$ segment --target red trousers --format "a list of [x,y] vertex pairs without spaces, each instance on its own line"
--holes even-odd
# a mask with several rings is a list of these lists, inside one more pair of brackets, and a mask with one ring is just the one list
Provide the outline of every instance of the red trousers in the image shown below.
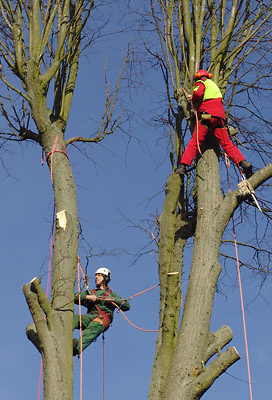
[[[233,162],[237,164],[243,160],[245,160],[245,158],[236,146],[232,142],[229,136],[228,129],[224,127],[223,122],[220,118],[216,118],[212,117],[208,123],[210,128],[212,128],[214,134],[218,140],[220,145],[225,152],[230,158]],[[204,140],[208,132],[209,128],[198,121],[198,125],[196,126],[192,136],[182,156],[181,161],[184,165],[190,166],[193,160],[198,152],[198,146],[200,147]]]

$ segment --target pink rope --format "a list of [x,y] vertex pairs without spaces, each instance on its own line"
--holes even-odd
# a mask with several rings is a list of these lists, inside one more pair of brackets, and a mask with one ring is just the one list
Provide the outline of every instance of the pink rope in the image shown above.
[[[53,245],[54,227],[55,210],[55,206],[54,204],[53,210],[52,225],[51,230],[50,241],[50,245],[49,264],[47,278],[47,285],[46,294],[48,298],[49,296],[50,281],[52,265]],[[41,392],[42,377],[43,369],[43,361],[41,357],[40,372],[39,380],[38,395],[38,400],[40,400]]]
[[80,273],[79,262],[79,258],[78,261],[78,267],[77,271],[78,275],[78,283],[79,301],[79,316],[80,334],[80,400],[82,400],[82,382],[83,368],[82,364],[83,359],[82,354],[82,318],[81,307],[80,288]]
[[102,360],[102,366],[103,364],[102,369],[102,396],[103,400],[105,400],[105,342],[104,331],[103,333],[103,337],[102,335],[103,343]]
[[[243,292],[242,287],[242,283],[240,269],[239,261],[238,248],[236,236],[235,226],[234,222],[234,218],[232,215],[233,234],[235,246],[235,252],[237,268],[239,286],[240,296],[242,315],[243,325],[244,337],[246,354],[247,368],[248,376],[249,388],[250,396],[250,400],[253,400],[252,389],[252,385],[250,367],[249,353],[248,346],[247,334],[246,323],[244,307]],[[230,192],[230,184],[229,173],[227,164],[226,162],[227,171],[227,175],[229,190]],[[242,175],[241,169],[240,168],[238,164],[238,166]]]

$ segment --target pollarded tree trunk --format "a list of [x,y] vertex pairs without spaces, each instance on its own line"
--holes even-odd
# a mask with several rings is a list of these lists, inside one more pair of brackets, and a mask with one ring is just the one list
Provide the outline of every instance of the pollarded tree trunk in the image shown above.
[[[183,398],[187,400],[194,399],[199,386],[199,377],[205,373],[205,355],[207,350],[210,320],[216,284],[221,268],[218,262],[221,239],[225,226],[219,225],[217,216],[223,201],[220,184],[218,164],[216,154],[211,150],[204,152],[204,159],[199,160],[197,171],[197,222],[195,235],[193,256],[189,282],[184,309],[179,337],[172,362],[172,366],[166,386],[166,394],[171,381],[171,393],[167,398],[172,399]],[[235,357],[230,359],[232,363],[240,357],[234,350]]]
[[[41,139],[41,144],[45,152],[51,173],[55,197],[56,217],[56,225],[54,241],[51,300],[50,304],[37,279],[33,280],[24,286],[24,291],[35,325],[31,324],[27,329],[28,336],[36,345],[42,355],[44,371],[44,400],[72,399],[72,328],[74,304],[74,287],[78,240],[78,223],[76,189],[70,163],[66,152],[63,134],[56,121],[52,122],[45,101],[40,102],[41,108],[36,101],[32,109]],[[36,117],[37,109],[39,107],[39,113]]]
[[[49,400],[72,399],[72,331],[75,270],[77,254],[78,230],[77,209],[75,188],[69,162],[63,153],[52,153],[51,158],[53,162],[52,173],[54,183],[56,212],[57,217],[54,244],[51,302],[48,301],[37,279],[24,286],[24,291],[35,325],[34,333],[37,332],[38,347],[42,353],[44,372],[44,399]],[[34,326],[30,326],[28,334],[30,340]]]
[[[242,199],[238,189],[223,196],[221,192],[217,157],[211,148],[204,153],[204,158],[198,161],[196,182],[197,186],[197,220],[191,269],[179,336],[174,350],[170,369],[161,399],[178,400],[176,399],[198,400],[203,394],[226,369],[239,359],[239,354],[233,346],[224,352],[220,351],[231,339],[230,329],[222,327],[214,337],[209,333],[210,321],[216,285],[221,268],[218,262],[220,245],[223,233],[233,213]],[[267,179],[272,176],[272,165],[270,164],[252,176],[249,181],[254,189]],[[217,357],[207,365],[209,358],[217,353]]]
[[156,352],[152,372],[152,376],[149,391],[149,400],[155,400],[160,398],[166,381],[175,348],[178,333],[180,310],[182,299],[181,287],[182,261],[183,250],[188,238],[192,235],[193,229],[193,219],[188,219],[186,214],[180,207],[179,201],[183,188],[180,177],[175,174],[170,174],[167,180],[165,190],[165,199],[162,213],[159,218],[159,226],[160,230],[159,243],[159,265],[160,287],[160,312],[159,331],[156,346]]

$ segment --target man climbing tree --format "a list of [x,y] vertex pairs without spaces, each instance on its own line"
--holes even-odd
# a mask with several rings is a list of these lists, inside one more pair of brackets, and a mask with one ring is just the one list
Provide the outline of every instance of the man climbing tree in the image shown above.
[[91,291],[88,290],[76,295],[75,300],[76,304],[81,304],[87,308],[87,314],[80,317],[78,314],[74,314],[74,329],[79,329],[82,327],[83,332],[82,337],[82,350],[81,347],[81,340],[73,339],[73,355],[77,356],[96,339],[99,335],[107,330],[112,322],[113,318],[114,309],[119,308],[123,311],[128,311],[130,308],[129,302],[120,297],[117,293],[111,291],[108,286],[111,279],[111,273],[109,269],[101,266],[95,273],[95,278],[96,288]]
[[212,74],[204,70],[200,70],[196,72],[194,77],[196,81],[194,87],[191,99],[193,108],[197,116],[196,126],[192,136],[181,158],[180,165],[176,171],[176,173],[183,175],[186,171],[186,166],[190,166],[210,129],[218,140],[222,148],[235,164],[241,166],[247,178],[249,178],[252,174],[252,165],[246,161],[244,157],[237,147],[231,141],[227,127],[226,117],[222,102],[222,95],[220,90],[214,81],[212,81]]
[[94,36],[100,32],[99,24],[95,23],[95,35],[91,38],[82,32],[88,25],[90,15],[95,12],[100,2],[86,0],[56,0],[45,2],[38,0],[32,0],[28,2],[0,0],[1,27],[0,44],[2,67],[0,78],[7,94],[2,97],[1,109],[7,125],[7,132],[2,132],[3,139],[20,142],[33,141],[43,153],[49,168],[54,194],[55,216],[56,224],[52,241],[52,274],[51,296],[49,300],[38,278],[34,278],[22,288],[34,322],[27,327],[27,335],[42,355],[43,367],[43,399],[48,400],[73,399],[72,336],[74,304],[75,268],[78,250],[79,223],[78,218],[76,186],[67,149],[68,145],[82,142],[89,143],[98,143],[118,128],[123,114],[115,115],[114,111],[121,78],[128,60],[126,59],[116,83],[116,89],[110,91],[105,76],[105,105],[100,122],[96,128],[94,135],[66,137],[66,131],[74,93],[82,48],[93,42]]
[[[171,171],[165,185],[165,199],[161,214],[158,218],[158,268],[160,280],[160,314],[159,329],[148,400],[198,400],[225,371],[241,357],[235,347],[223,348],[232,340],[232,330],[226,326],[219,327],[215,332],[210,332],[210,323],[215,293],[221,270],[221,264],[232,259],[224,250],[225,257],[221,255],[224,234],[236,211],[242,215],[245,206],[255,222],[259,219],[255,209],[239,191],[236,177],[229,188],[221,178],[224,172],[235,177],[236,169],[226,170],[220,153],[212,141],[206,140],[195,169],[188,174],[186,184],[175,173],[180,160],[184,161],[183,173],[198,151],[195,140],[183,157],[185,135],[195,130],[195,122],[188,95],[194,86],[194,74],[199,70],[212,71],[213,80],[220,89],[226,105],[226,117],[238,126],[241,137],[236,139],[244,148],[243,153],[248,152],[260,169],[248,179],[254,190],[258,188],[272,176],[271,153],[271,142],[265,135],[271,125],[256,107],[258,96],[271,92],[271,84],[269,80],[270,64],[265,58],[271,53],[271,22],[272,12],[270,3],[255,1],[232,1],[150,0],[152,20],[148,19],[148,12],[141,22],[143,26],[147,18],[154,29],[142,29],[149,62],[160,67],[165,88],[165,99],[167,103],[164,114],[153,116],[156,121],[166,122],[170,149]],[[196,83],[195,100],[201,90],[205,93],[208,80]],[[269,211],[266,222],[271,229],[271,209],[267,195],[263,207]],[[200,92],[201,106],[197,109],[216,116],[214,109],[201,109],[205,101]],[[191,261],[183,266],[185,249],[188,242]],[[221,120],[211,119],[213,129],[222,129]],[[254,259],[254,270],[263,270],[258,256]],[[221,110],[218,116],[224,118],[221,95],[216,95]],[[246,157],[235,154],[231,155],[235,163],[243,161]],[[181,289],[185,286],[187,292],[182,295],[184,307],[180,308]],[[242,165],[247,175],[251,175],[251,165]],[[203,137],[209,129],[201,123]],[[184,272],[190,276],[183,287]],[[256,237],[255,248],[260,248],[260,241]],[[151,32],[157,32],[157,42],[153,37]],[[264,254],[268,251],[268,265],[271,251],[266,248]]]

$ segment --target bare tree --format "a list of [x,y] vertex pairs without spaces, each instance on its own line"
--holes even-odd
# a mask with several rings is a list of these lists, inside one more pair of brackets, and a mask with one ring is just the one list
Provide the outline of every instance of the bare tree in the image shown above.
[[[271,157],[271,145],[266,134],[271,131],[271,123],[256,105],[257,96],[265,98],[271,91],[270,66],[272,20],[271,3],[255,1],[239,1],[150,0],[150,12],[140,14],[140,29],[151,65],[161,69],[166,91],[165,114],[156,118],[163,125],[166,121],[172,171],[166,182],[164,207],[159,218],[159,273],[161,286],[160,307],[160,331],[158,336],[149,394],[149,400],[168,399],[199,399],[222,373],[240,358],[237,350],[232,347],[223,352],[222,348],[232,340],[232,330],[226,326],[220,328],[214,333],[210,333],[210,320],[216,287],[221,270],[220,259],[229,256],[225,250],[220,254],[225,233],[235,211],[249,216],[253,214],[256,221],[266,218],[267,229],[271,230],[271,208],[268,197],[262,200],[263,214],[259,212],[251,201],[237,189],[230,191],[224,181],[220,182],[220,160],[222,155],[215,141],[207,140],[195,165],[184,179],[174,174],[183,150],[187,132],[193,130],[195,122],[190,105],[190,94],[192,90],[194,74],[198,69],[203,68],[213,73],[213,78],[222,90],[232,134],[239,128],[240,136],[235,136],[235,141],[251,151],[250,158],[258,167],[265,165]],[[194,239],[191,269],[181,323],[179,327],[182,268],[184,250],[189,238]],[[271,252],[264,241],[256,237],[256,244],[250,243],[253,255],[250,267],[269,275]],[[248,179],[253,189],[260,188],[272,175],[272,165],[268,164]],[[265,259],[267,266],[261,265]]]
[[77,0],[51,1],[46,2],[35,0],[29,2],[0,0],[1,16],[0,45],[3,67],[0,78],[7,88],[7,95],[2,97],[1,108],[9,129],[1,134],[2,140],[33,141],[42,147],[50,170],[53,188],[56,213],[56,227],[54,237],[51,300],[47,298],[38,279],[34,278],[22,288],[35,324],[28,325],[27,332],[28,337],[42,354],[44,373],[44,399],[72,399],[73,372],[72,367],[72,333],[74,302],[75,272],[78,247],[78,220],[76,188],[68,155],[66,149],[69,144],[77,142],[97,143],[119,126],[121,118],[113,115],[121,78],[126,64],[126,60],[117,82],[115,91],[111,94],[105,75],[106,93],[106,107],[94,137],[75,137],[65,140],[65,134],[78,72],[78,65],[82,47],[89,42],[82,32],[95,8],[94,1]]

